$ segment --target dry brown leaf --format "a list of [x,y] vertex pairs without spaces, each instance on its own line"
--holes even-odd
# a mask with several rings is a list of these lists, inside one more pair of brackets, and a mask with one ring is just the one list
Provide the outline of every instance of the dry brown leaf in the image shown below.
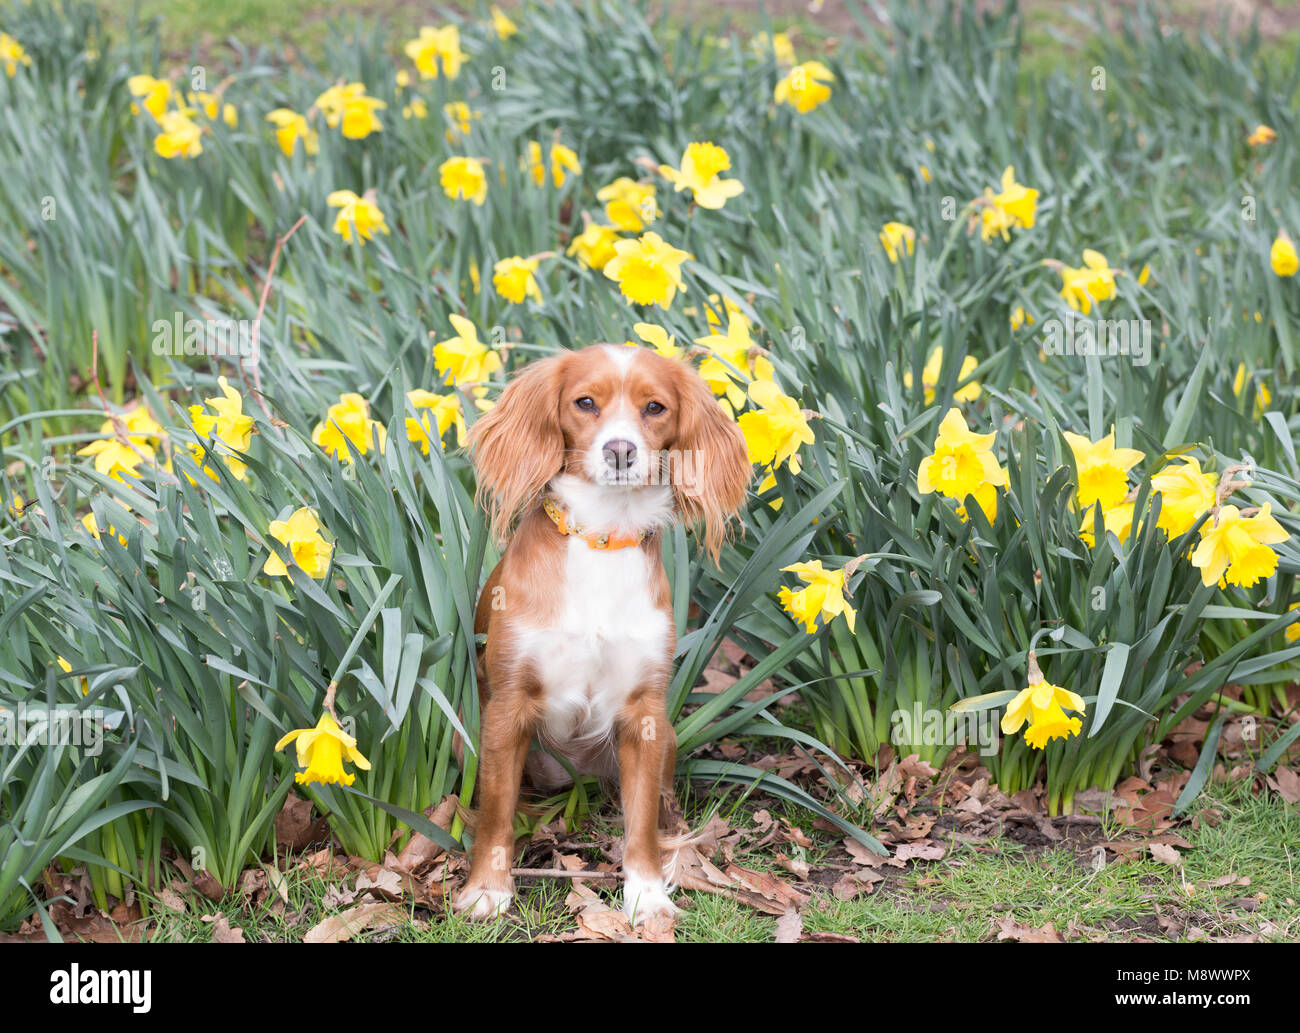
[[386,902],[373,902],[359,905],[339,914],[330,916],[313,927],[304,937],[303,943],[330,943],[346,941],[359,933],[386,923],[395,923],[407,917],[404,910]]
[[784,912],[776,922],[774,943],[794,943],[800,940],[803,929],[802,917],[798,910],[791,908]]
[[997,939],[1031,943],[1055,943],[1064,942],[1063,938],[1051,922],[1037,929],[1015,921],[1013,913],[1009,911],[1001,919],[993,918],[993,926],[997,933]]

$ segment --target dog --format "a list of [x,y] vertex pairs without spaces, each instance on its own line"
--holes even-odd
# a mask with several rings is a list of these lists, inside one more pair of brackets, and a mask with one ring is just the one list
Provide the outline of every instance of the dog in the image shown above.
[[661,557],[661,535],[675,521],[702,526],[704,545],[715,565],[731,521],[745,501],[751,469],[742,432],[691,366],[646,348],[598,344],[531,362],[509,383],[497,404],[473,424],[466,443],[478,474],[478,499],[499,539],[515,528],[477,603],[474,631],[487,634],[479,661],[481,718],[479,800],[470,875],[453,906],[474,920],[498,917],[512,902],[513,819],[525,769],[534,788],[556,789],[570,778],[559,756],[574,770],[619,784],[625,831],[623,908],[635,924],[674,910],[660,865],[660,804],[672,802],[677,741],[666,712],[666,695],[676,643],[669,586]]

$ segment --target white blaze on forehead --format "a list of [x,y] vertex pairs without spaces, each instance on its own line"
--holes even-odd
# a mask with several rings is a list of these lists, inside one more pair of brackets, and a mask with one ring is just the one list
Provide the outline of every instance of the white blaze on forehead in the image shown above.
[[624,377],[629,372],[637,356],[639,349],[635,347],[612,345],[601,345],[602,349],[605,354],[615,365]]

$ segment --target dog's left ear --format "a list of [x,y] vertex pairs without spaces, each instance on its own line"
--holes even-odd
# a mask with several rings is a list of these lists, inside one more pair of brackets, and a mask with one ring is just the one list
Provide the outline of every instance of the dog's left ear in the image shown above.
[[709,387],[693,368],[681,362],[675,373],[679,411],[675,449],[683,458],[673,476],[673,489],[679,511],[688,523],[703,522],[705,548],[716,565],[731,520],[744,504],[752,471],[745,440],[737,424],[721,406]]

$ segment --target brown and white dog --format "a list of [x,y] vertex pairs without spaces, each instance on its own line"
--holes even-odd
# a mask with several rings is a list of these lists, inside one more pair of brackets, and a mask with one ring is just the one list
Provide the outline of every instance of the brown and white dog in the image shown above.
[[671,799],[677,742],[664,705],[676,643],[669,588],[661,557],[661,531],[676,520],[703,524],[705,546],[716,562],[729,522],[744,501],[751,470],[742,434],[692,367],[643,348],[595,345],[532,362],[507,386],[497,405],[473,424],[468,440],[479,478],[479,495],[499,536],[519,520],[503,556],[486,583],[477,605],[475,631],[487,635],[480,665],[481,722],[479,799],[470,877],[454,905],[472,918],[496,917],[509,906],[513,893],[510,869],[514,853],[513,821],[524,770],[535,787],[553,790],[568,776],[554,757],[530,747],[534,738],[578,772],[619,781],[625,829],[623,907],[636,922],[673,909],[662,873],[659,832],[661,793]]

